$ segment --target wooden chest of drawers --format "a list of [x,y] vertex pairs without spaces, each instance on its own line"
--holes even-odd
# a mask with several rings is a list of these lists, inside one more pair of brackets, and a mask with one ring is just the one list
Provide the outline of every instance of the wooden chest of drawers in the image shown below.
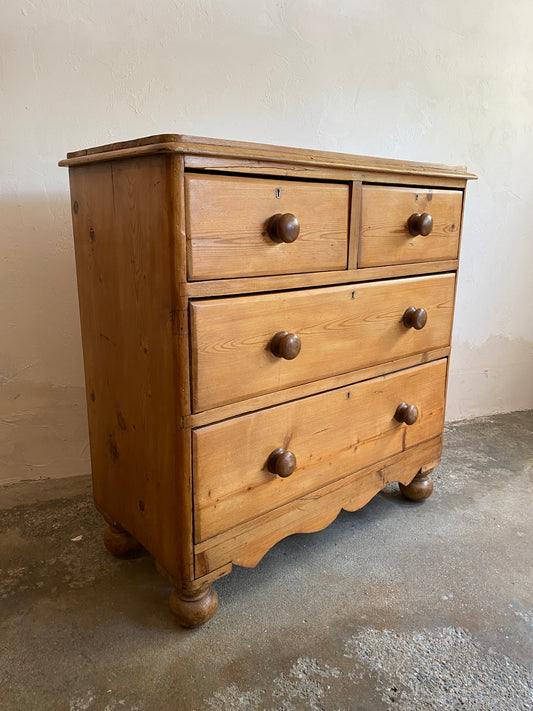
[[130,555],[144,545],[174,586],[169,605],[183,626],[196,626],[211,618],[218,602],[212,583],[236,565],[254,566],[271,546],[291,533],[316,531],[328,525],[342,509],[357,510],[390,482],[399,481],[404,495],[420,501],[432,492],[429,474],[440,458],[464,193],[469,175],[464,169],[175,135],[162,135],[71,153],[59,164],[69,166],[95,502],[108,524],[103,540],[116,555]]

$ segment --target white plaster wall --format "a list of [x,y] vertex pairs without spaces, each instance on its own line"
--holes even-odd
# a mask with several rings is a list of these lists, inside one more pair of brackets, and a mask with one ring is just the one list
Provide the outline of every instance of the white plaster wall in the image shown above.
[[530,163],[533,152],[533,2],[525,0],[215,0],[0,0],[0,473],[0,481],[73,474],[89,471],[81,352],[66,170],[55,166],[68,150],[160,132],[175,132],[464,165],[480,177],[468,190],[448,404],[448,419],[533,407],[533,276],[533,182]]

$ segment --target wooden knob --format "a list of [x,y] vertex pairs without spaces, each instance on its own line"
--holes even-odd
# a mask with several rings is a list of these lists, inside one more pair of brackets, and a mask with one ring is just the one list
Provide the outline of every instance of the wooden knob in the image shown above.
[[433,228],[433,219],[431,215],[427,213],[414,213],[409,217],[407,225],[410,235],[416,236],[420,235],[425,236],[429,235]]
[[408,425],[413,425],[417,421],[419,412],[418,413],[418,408],[414,405],[409,405],[403,401],[398,407],[395,414],[395,419],[400,422],[404,423]]
[[300,229],[300,225],[296,216],[290,213],[286,213],[284,214],[276,214],[271,217],[268,222],[267,229],[268,234],[271,240],[278,243],[291,243],[295,241],[299,235]]
[[272,339],[270,347],[272,353],[276,356],[287,360],[291,360],[297,357],[301,349],[301,342],[299,336],[296,334],[285,331],[279,331]]
[[296,458],[294,454],[288,450],[281,448],[277,448],[269,456],[267,463],[268,471],[283,478],[289,477],[295,471],[296,465]]
[[403,321],[404,325],[408,328],[413,328],[417,330],[423,329],[427,322],[427,311],[423,308],[417,308],[410,306],[405,312],[403,316]]

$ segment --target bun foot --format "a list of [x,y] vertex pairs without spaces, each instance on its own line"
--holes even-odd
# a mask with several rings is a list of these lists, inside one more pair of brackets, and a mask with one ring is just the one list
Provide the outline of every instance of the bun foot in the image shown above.
[[104,533],[104,545],[115,557],[132,557],[142,552],[144,547],[132,536],[117,524],[109,524]]
[[433,482],[429,475],[432,470],[428,472],[420,471],[410,483],[411,484],[405,485],[399,482],[399,488],[401,493],[407,498],[416,502],[422,501],[428,498],[433,493]]
[[211,586],[197,593],[187,593],[176,589],[171,593],[169,602],[171,611],[174,614],[179,625],[186,628],[194,628],[202,625],[212,618],[217,609],[218,603],[218,596],[215,590]]

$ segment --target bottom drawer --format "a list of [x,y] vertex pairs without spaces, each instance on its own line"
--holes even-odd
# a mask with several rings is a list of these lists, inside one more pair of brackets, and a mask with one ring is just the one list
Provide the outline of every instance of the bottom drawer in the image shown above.
[[[446,369],[447,360],[438,361],[313,396],[197,429],[193,433],[193,474],[196,542],[203,541],[356,471],[439,435],[443,429]],[[400,403],[416,406],[418,413],[415,423],[408,425],[395,418]],[[275,466],[283,476],[270,472]],[[412,408],[408,413],[412,419],[416,413]]]

